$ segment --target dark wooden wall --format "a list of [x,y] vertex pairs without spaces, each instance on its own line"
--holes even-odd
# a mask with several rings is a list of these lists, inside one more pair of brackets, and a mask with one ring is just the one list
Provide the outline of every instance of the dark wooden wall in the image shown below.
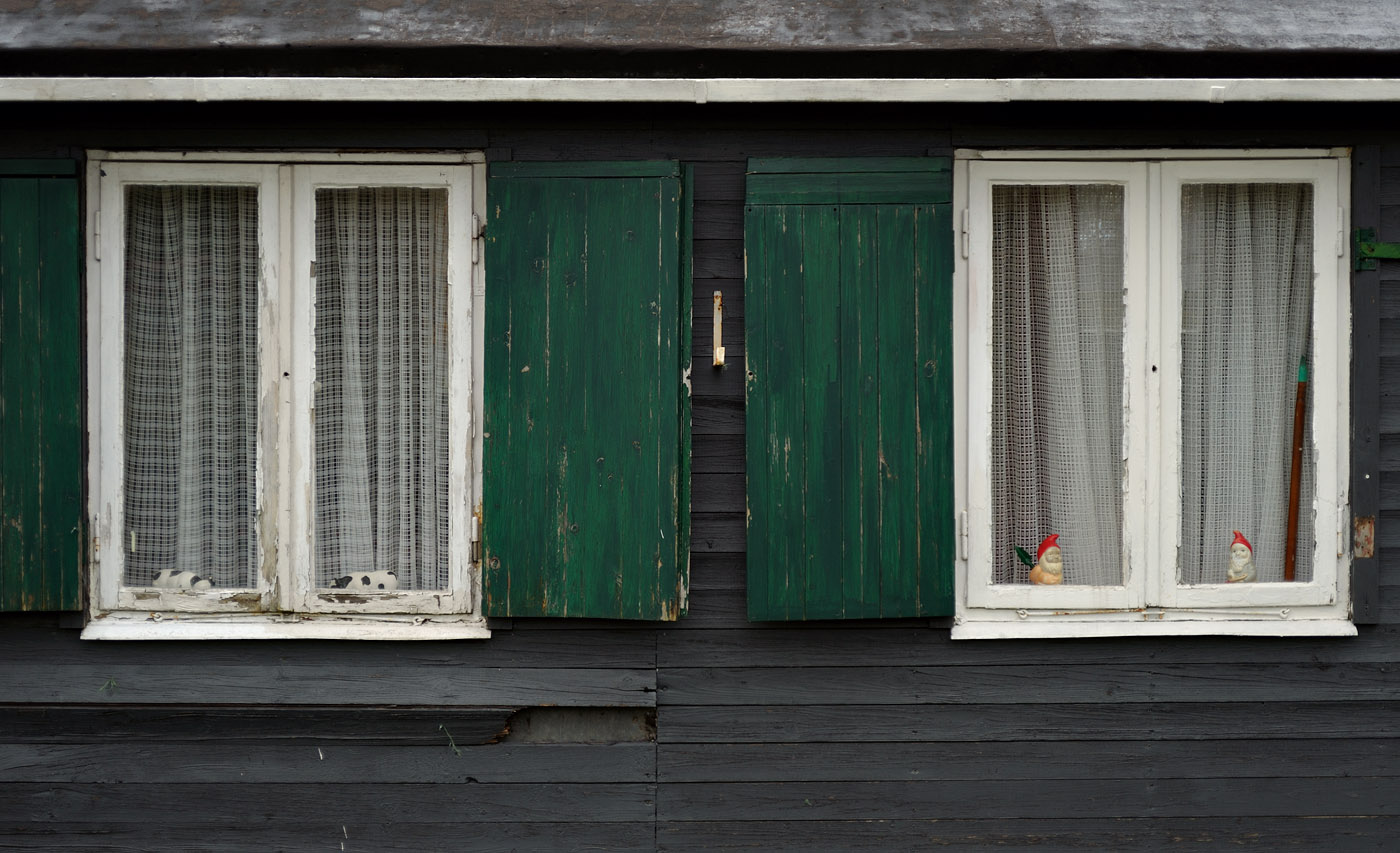
[[[754,624],[745,621],[742,222],[746,156],[948,154],[954,145],[1374,145],[1382,240],[1400,240],[1400,147],[1344,110],[1254,107],[1224,112],[1208,107],[758,109],[385,107],[324,107],[37,108],[11,112],[3,156],[65,155],[92,147],[471,147],[513,159],[681,158],[696,169],[693,553],[690,615],[671,625],[515,620],[487,641],[450,643],[83,643],[62,616],[0,617],[0,848],[65,851],[906,849],[1002,847],[1391,849],[1400,832],[1400,585],[1393,555],[1400,554],[1400,263],[1381,270],[1381,622],[1354,639],[1180,638],[951,643],[946,621]],[[724,291],[729,369],[712,370],[708,319],[713,289]],[[593,708],[636,709],[639,725],[591,725]],[[554,725],[529,726],[519,710],[552,705]]]

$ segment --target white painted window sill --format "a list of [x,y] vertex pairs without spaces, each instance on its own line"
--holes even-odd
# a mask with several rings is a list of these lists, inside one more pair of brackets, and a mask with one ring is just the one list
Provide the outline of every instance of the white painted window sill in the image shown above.
[[90,620],[81,633],[82,640],[266,640],[311,639],[374,641],[434,641],[490,638],[491,632],[481,620],[425,617],[377,618],[346,618],[306,616],[291,619],[227,618],[161,614],[158,619],[149,614],[109,614]]
[[959,621],[953,626],[951,636],[953,640],[984,639],[1031,639],[1151,636],[1228,636],[1295,637],[1357,636],[1357,629],[1351,621],[1339,619],[1218,620],[1104,621]]

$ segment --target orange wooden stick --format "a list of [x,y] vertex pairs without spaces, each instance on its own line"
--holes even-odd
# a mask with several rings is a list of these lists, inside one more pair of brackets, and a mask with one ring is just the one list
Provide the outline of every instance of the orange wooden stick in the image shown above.
[[1293,445],[1284,564],[1284,581],[1295,581],[1296,565],[1296,544],[1298,528],[1301,471],[1304,436],[1307,378],[1306,361],[1301,359],[1299,368],[1295,409],[1293,437]]

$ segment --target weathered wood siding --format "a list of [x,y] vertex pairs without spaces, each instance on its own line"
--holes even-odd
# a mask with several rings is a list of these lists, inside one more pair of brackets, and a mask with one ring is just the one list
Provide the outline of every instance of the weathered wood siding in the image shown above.
[[[21,111],[7,120],[13,156],[67,154],[84,146],[480,147],[497,160],[677,159],[695,169],[695,316],[707,318],[713,290],[724,291],[727,370],[711,369],[710,324],[695,324],[691,613],[671,624],[515,619],[487,641],[451,643],[84,643],[54,616],[0,617],[0,849],[135,851],[657,849],[907,850],[926,847],[1149,848],[1389,849],[1400,829],[1400,267],[1387,261],[1380,272],[1380,622],[1352,640],[1177,638],[1135,640],[950,642],[946,620],[749,623],[745,609],[743,204],[745,159],[752,156],[926,156],[964,145],[1320,145],[1379,141],[1380,239],[1400,241],[1400,135],[1387,137],[1352,110],[1174,108],[845,110],[462,109],[460,122],[387,105],[374,123],[328,109],[161,108]],[[606,744],[524,742],[502,733],[516,708],[550,705],[655,709],[655,739]]]

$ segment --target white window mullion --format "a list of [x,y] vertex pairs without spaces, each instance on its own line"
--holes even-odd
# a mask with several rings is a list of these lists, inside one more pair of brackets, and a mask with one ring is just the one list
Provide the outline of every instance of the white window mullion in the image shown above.
[[291,230],[293,241],[288,308],[289,321],[288,340],[291,412],[290,421],[290,459],[286,467],[290,523],[282,537],[290,562],[292,607],[299,611],[311,611],[314,594],[313,542],[315,488],[313,454],[315,359],[314,347],[315,241],[315,214],[314,191],[303,167],[289,167],[291,174]]
[[297,235],[295,231],[293,166],[281,165],[277,167],[277,232],[279,236],[275,297],[267,311],[273,324],[263,335],[265,351],[276,355],[268,358],[272,393],[265,405],[275,407],[276,417],[265,438],[274,442],[271,463],[267,468],[277,476],[268,484],[276,499],[264,516],[262,531],[266,542],[275,543],[278,608],[285,611],[295,609],[297,600],[293,568],[296,557],[293,553],[293,502],[297,493],[293,487],[292,464],[296,457],[298,433],[295,423],[296,384],[299,374],[293,343],[297,335],[292,296],[298,290],[295,270]]
[[1149,575],[1151,531],[1150,512],[1157,493],[1153,491],[1151,458],[1153,418],[1157,409],[1150,394],[1153,361],[1152,308],[1151,298],[1153,294],[1149,262],[1156,237],[1155,218],[1148,203],[1152,173],[1146,164],[1133,164],[1125,198],[1124,285],[1125,310],[1124,349],[1124,484],[1123,539],[1125,608],[1141,608],[1146,598]]
[[1153,595],[1148,603],[1155,606],[1175,606],[1176,596],[1181,518],[1180,453],[1181,429],[1181,373],[1182,367],[1180,261],[1180,211],[1179,192],[1174,183],[1164,176],[1162,164],[1153,164],[1150,203],[1157,224],[1156,251],[1148,272],[1154,292],[1157,369],[1156,468],[1158,479],[1156,496],[1160,503],[1154,529],[1157,537],[1152,558]]

